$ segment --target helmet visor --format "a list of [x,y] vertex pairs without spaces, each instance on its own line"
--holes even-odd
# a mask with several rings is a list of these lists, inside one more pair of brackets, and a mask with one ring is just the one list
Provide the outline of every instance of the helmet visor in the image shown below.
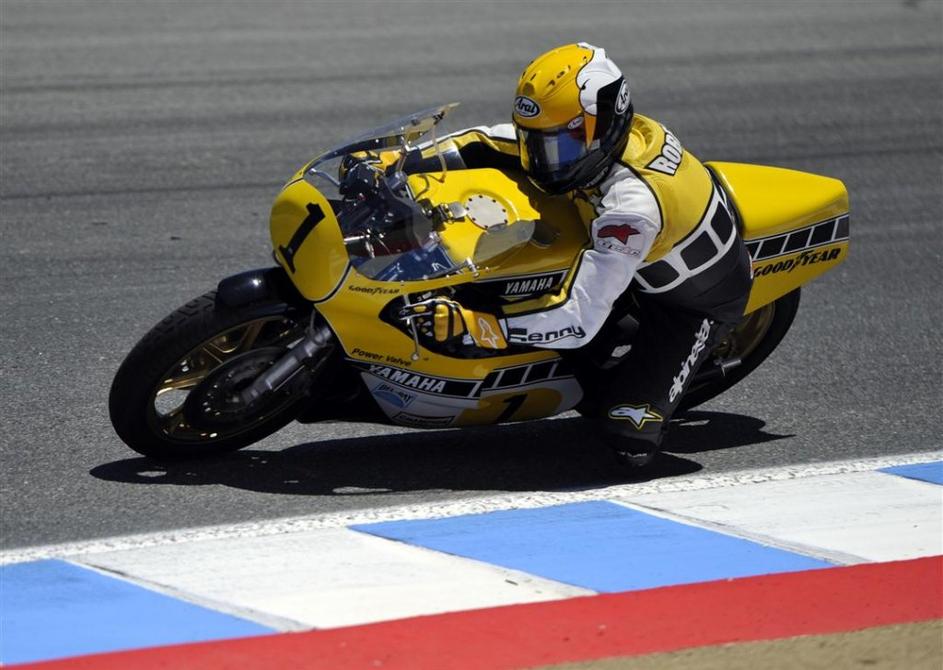
[[581,125],[572,129],[565,127],[549,130],[541,130],[518,128],[518,135],[522,166],[539,183],[550,184],[565,179],[572,174],[589,152],[585,140],[585,126]]

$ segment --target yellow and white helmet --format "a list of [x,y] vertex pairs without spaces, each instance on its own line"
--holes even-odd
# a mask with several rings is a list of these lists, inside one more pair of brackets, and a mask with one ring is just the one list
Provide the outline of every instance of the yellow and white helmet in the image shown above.
[[593,186],[601,180],[624,149],[633,112],[628,85],[619,68],[606,55],[604,50],[585,43],[561,46],[541,55],[527,66],[518,82],[512,118],[517,132],[522,164],[532,181],[543,190],[550,193],[562,193],[573,189]]

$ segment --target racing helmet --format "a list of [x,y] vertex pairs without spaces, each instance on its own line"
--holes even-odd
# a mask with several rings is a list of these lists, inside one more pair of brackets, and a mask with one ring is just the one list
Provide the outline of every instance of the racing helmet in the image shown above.
[[577,188],[592,187],[601,181],[625,148],[633,113],[628,84],[618,67],[606,55],[603,49],[584,43],[563,46],[544,53],[529,64],[522,74],[517,87],[512,119],[516,129],[522,165],[533,183],[545,192],[559,194]]

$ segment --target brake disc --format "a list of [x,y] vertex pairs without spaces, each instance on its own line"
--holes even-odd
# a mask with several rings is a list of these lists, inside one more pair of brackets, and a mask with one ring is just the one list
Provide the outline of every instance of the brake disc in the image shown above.
[[238,425],[257,421],[285,404],[291,397],[296,385],[290,383],[289,388],[270,392],[247,404],[240,398],[240,392],[270,367],[283,355],[285,350],[279,347],[268,347],[247,352],[228,360],[210,372],[200,384],[189,393],[183,408],[185,419],[195,429],[216,431],[230,429]]

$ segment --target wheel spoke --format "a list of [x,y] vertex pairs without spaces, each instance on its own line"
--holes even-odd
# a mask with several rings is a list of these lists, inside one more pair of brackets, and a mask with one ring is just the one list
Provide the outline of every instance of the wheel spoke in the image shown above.
[[186,420],[183,411],[183,405],[173,410],[163,418],[165,432],[170,435],[174,435],[178,430],[187,428]]
[[268,419],[270,413],[280,410],[284,403],[278,403],[253,416],[247,421],[233,421],[231,428],[222,423],[218,429],[201,428],[190,424],[185,415],[184,408],[192,393],[200,393],[199,386],[221,366],[229,364],[235,358],[263,348],[283,346],[288,342],[299,337],[304,328],[303,324],[283,316],[266,316],[242,323],[219,333],[206,340],[181,359],[167,372],[157,386],[153,399],[154,418],[163,434],[177,441],[199,442],[239,434]]
[[266,324],[266,321],[258,320],[247,325],[234,349],[232,351],[233,354],[241,353],[252,348],[259,336],[263,328]]
[[210,372],[210,368],[205,367],[199,369],[191,370],[178,376],[168,378],[163,381],[158,391],[158,395],[171,390],[189,390],[196,387],[206,376]]
[[224,349],[216,344],[215,341],[205,343],[200,350],[203,354],[210,357],[218,364],[222,363],[225,359],[231,355],[231,352]]

